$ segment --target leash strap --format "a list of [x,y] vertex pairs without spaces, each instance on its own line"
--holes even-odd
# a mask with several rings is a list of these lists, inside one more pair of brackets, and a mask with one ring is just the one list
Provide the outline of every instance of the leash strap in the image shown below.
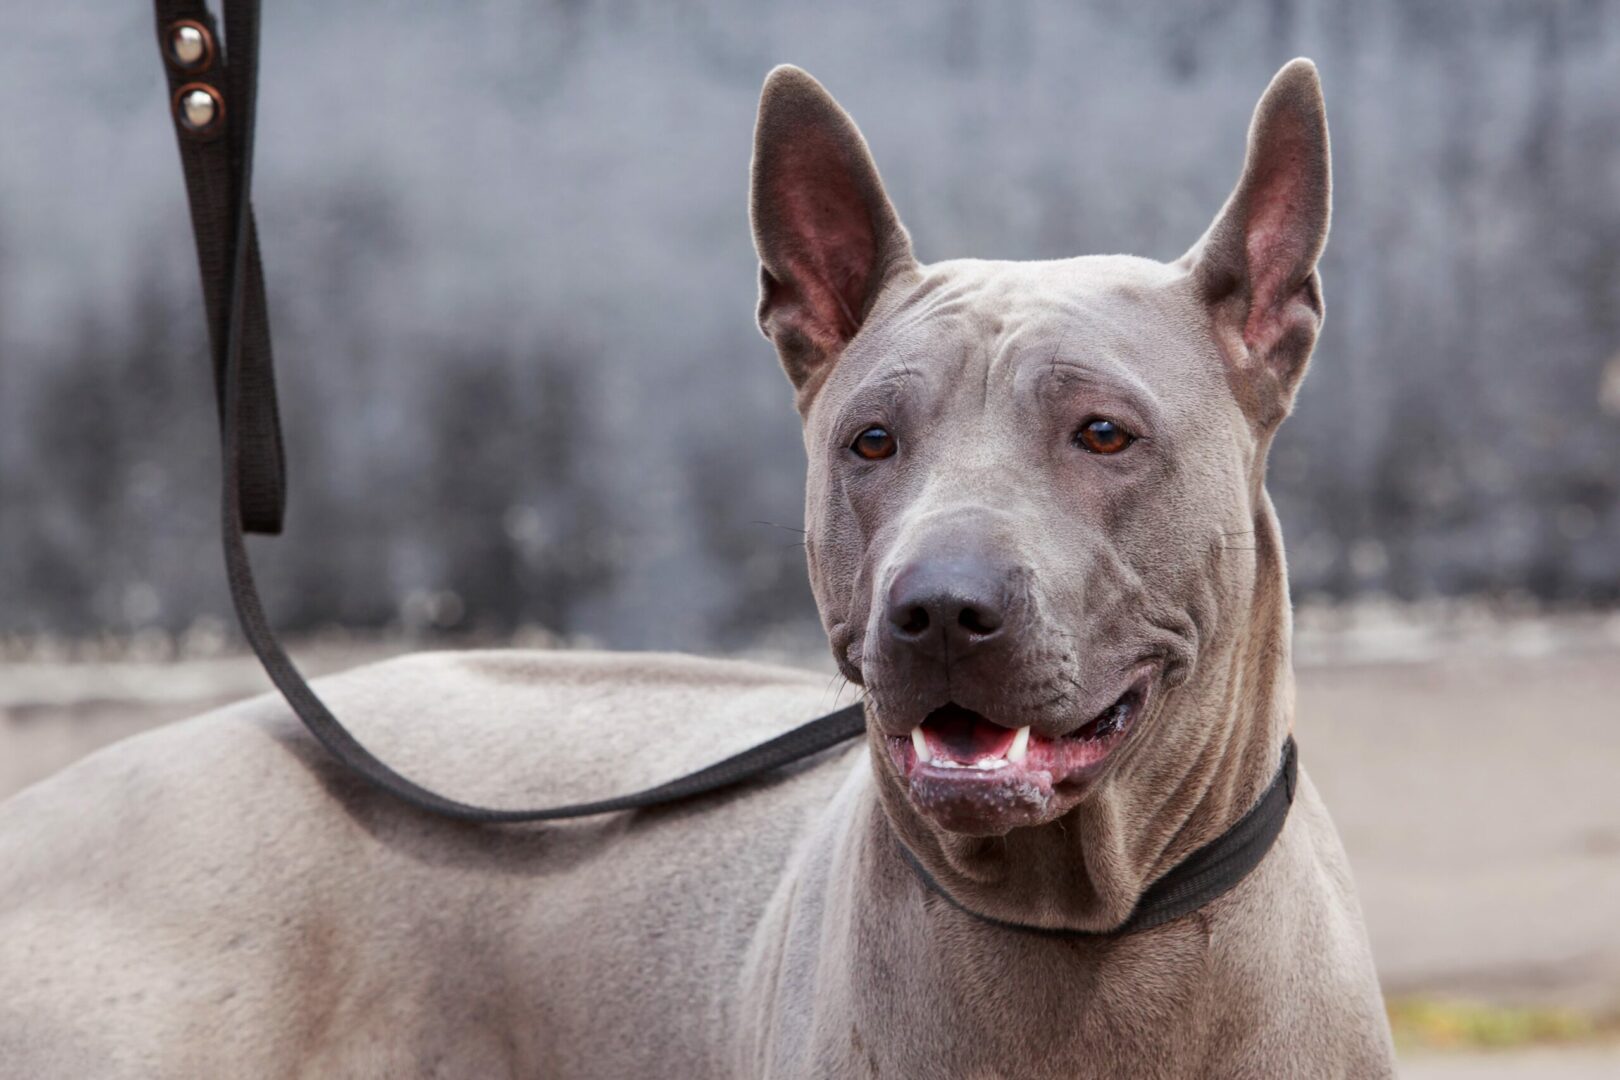
[[[245,49],[228,68],[224,63],[216,23],[202,0],[156,0],[157,24],[197,244],[218,407],[223,417],[236,239],[239,177],[245,177],[251,126],[231,122],[229,102],[251,109],[255,55]],[[238,467],[242,527],[246,532],[276,535],[281,531],[285,501],[285,470],[264,289],[255,225],[249,208],[245,229],[241,344],[236,365],[243,389],[237,419],[241,450]],[[230,4],[226,10],[226,30],[235,41],[257,34],[257,6]]]
[[336,718],[303,678],[271,630],[254,580],[244,532],[279,534],[285,505],[285,465],[278,421],[266,302],[250,195],[254,139],[259,18],[259,0],[224,0],[226,42],[202,0],[155,0],[158,39],[165,65],[199,259],[216,384],[222,447],[222,535],[229,587],[244,635],[278,690],[316,740],[345,767],[374,786],[423,811],[468,823],[507,824],[567,819],[668,804],[743,782],[849,741],[866,731],[863,706],[850,705],[693,773],[638,792],[590,802],[536,809],[491,809],[451,799],[415,783],[372,754]]
[[1235,887],[1263,861],[1283,829],[1293,801],[1297,783],[1297,747],[1291,734],[1284,743],[1280,768],[1260,798],[1234,826],[1175,865],[1143,892],[1130,916],[1118,927],[1101,931],[1048,928],[996,919],[971,910],[945,890],[910,849],[899,843],[901,855],[926,887],[957,909],[979,921],[1005,929],[1058,938],[1101,938],[1129,934],[1153,928],[1194,912]]

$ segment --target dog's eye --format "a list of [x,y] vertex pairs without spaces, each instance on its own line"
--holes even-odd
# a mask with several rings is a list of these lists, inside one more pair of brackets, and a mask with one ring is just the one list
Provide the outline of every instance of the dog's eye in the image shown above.
[[894,436],[886,429],[880,426],[872,426],[861,432],[849,448],[859,456],[868,460],[878,460],[890,457],[894,454],[897,446]]
[[1107,455],[1116,454],[1130,446],[1134,442],[1136,437],[1114,421],[1098,417],[1086,421],[1075,434],[1074,441],[1089,453]]

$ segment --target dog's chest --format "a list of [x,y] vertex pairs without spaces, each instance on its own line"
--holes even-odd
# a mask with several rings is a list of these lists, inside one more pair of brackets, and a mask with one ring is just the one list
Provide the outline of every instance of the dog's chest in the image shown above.
[[1117,941],[1065,941],[1004,931],[973,922],[953,912],[930,909],[927,922],[902,929],[871,913],[856,917],[851,938],[812,949],[788,945],[768,1009],[760,1074],[774,1078],[861,1077],[1034,1080],[1120,1077],[1192,1077],[1203,1076],[1214,1008],[1207,968],[1208,942],[1201,919],[1190,919]]
[[1043,1080],[1048,1077],[1174,1077],[1198,1075],[1208,982],[1204,975],[1208,942],[1197,919],[1118,941],[1057,940],[988,927],[942,912],[923,959],[904,979],[862,979],[866,1016],[882,1015],[889,1045],[911,1044],[880,1075],[903,1075],[897,1065],[908,1060],[928,1062],[937,1076],[1005,1077],[1009,1080]]

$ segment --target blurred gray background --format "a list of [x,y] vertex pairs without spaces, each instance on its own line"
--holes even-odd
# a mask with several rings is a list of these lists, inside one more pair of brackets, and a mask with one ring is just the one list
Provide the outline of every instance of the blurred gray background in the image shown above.
[[[922,257],[1052,257],[1117,250],[1173,259],[1199,235],[1236,178],[1249,111],[1273,69],[1299,53],[1321,64],[1334,142],[1337,208],[1324,271],[1330,318],[1311,374],[1272,464],[1299,599],[1474,596],[1584,607],[1620,600],[1620,3],[1223,0],[1189,3],[607,3],[500,0],[452,4],[284,1],[267,5],[257,194],[293,480],[289,534],[259,554],[275,621],[292,631],[335,625],[504,635],[526,626],[626,647],[725,648],[815,626],[800,550],[802,448],[785,381],[752,322],[755,265],[744,210],[756,88],[774,62],[795,61],[819,76],[861,122]],[[226,614],[215,532],[216,447],[195,264],[149,11],[140,5],[5,5],[0,21],[0,416],[0,634],[180,631]]]
[[[1335,147],[1336,221],[1324,268],[1329,317],[1311,374],[1271,459],[1297,601],[1300,743],[1349,849],[1408,1077],[1576,1079],[1620,1075],[1620,463],[1620,0],[1200,0],[1196,2],[695,2],[272,0],[266,10],[257,199],[293,480],[288,536],[255,544],[273,618],[317,674],[423,645],[552,643],[756,654],[831,671],[806,584],[800,540],[803,452],[786,382],[753,324],[755,268],[744,208],[755,95],[768,68],[791,60],[818,75],[863,125],[921,257],[1044,258],[1121,251],[1174,259],[1200,235],[1237,177],[1249,112],[1273,70],[1299,53],[1320,63]],[[107,743],[268,688],[232,636],[216,535],[217,439],[192,242],[149,11],[138,4],[0,6],[0,799]]]

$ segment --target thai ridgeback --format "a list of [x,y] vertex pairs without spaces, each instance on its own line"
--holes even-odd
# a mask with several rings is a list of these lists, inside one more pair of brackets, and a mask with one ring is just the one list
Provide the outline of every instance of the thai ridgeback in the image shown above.
[[[1346,858],[1324,806],[1304,771],[1284,831],[1257,870],[1201,910],[1140,933],[1062,937],[1030,929],[1104,931],[1122,925],[1150,882],[1239,820],[1271,780],[1294,720],[1289,601],[1279,527],[1263,482],[1268,449],[1301,380],[1324,314],[1317,264],[1329,228],[1330,174],[1325,111],[1314,66],[1298,59],[1278,72],[1256,108],[1238,185],[1203,237],[1173,263],[1116,255],[1043,262],[918,262],[856,126],[815,80],[791,66],[773,70],[762,90],[750,204],[761,268],[758,319],[791,380],[808,450],[807,555],[814,592],[838,669],[865,694],[868,738],[771,778],[673,807],[533,828],[482,828],[437,820],[371,790],[328,761],[278,698],[262,698],[122,742],[17,795],[0,810],[0,1075],[19,1078],[289,1077],[760,1078],[1366,1078],[1392,1075],[1391,1040]],[[411,656],[323,681],[324,696],[364,742],[411,777],[457,798],[506,805],[576,801],[651,785],[778,733],[826,709],[826,678],[792,670],[664,655],[481,652]]]

